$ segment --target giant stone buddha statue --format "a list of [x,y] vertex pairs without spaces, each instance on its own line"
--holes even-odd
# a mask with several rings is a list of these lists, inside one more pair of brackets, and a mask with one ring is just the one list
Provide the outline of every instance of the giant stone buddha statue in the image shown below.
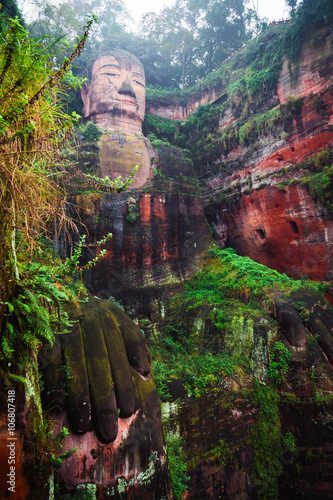
[[[106,301],[91,297],[89,301],[72,308],[68,313],[75,322],[71,332],[59,337],[53,347],[46,346],[39,357],[45,383],[43,397],[44,405],[55,428],[68,427],[69,433],[64,442],[63,451],[77,448],[77,452],[61,466],[60,474],[66,490],[93,485],[98,491],[98,498],[107,498],[111,490],[118,499],[125,482],[131,498],[142,498],[150,492],[162,491],[161,498],[169,498],[169,474],[163,444],[161,409],[156,387],[151,375],[149,352],[140,329],[121,309]],[[131,187],[140,187],[148,181],[151,168],[151,146],[148,139],[144,138],[141,131],[145,110],[145,74],[142,66],[135,56],[121,50],[115,50],[99,57],[92,66],[89,84],[83,88],[84,116],[104,132],[99,141],[100,176],[114,179],[119,176],[127,178],[138,163],[139,169]],[[148,484],[140,481],[139,473],[148,470],[150,457],[154,457],[154,470]],[[65,388],[63,380],[63,366],[71,373]]]
[[135,165],[139,165],[139,170],[133,180],[132,187],[137,188],[142,187],[149,178],[151,170],[151,159],[153,151],[148,139],[142,136],[142,124],[145,113],[145,75],[143,67],[139,60],[133,55],[119,49],[113,49],[109,52],[105,52],[94,62],[90,74],[90,83],[82,88],[82,97],[84,105],[84,117],[88,120],[93,121],[99,128],[105,132],[100,139],[99,144],[100,176],[114,179],[121,175],[124,179],[129,176]]

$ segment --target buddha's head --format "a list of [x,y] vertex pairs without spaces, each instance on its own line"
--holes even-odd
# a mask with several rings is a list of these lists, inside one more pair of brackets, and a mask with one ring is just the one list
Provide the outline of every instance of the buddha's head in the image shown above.
[[84,116],[89,118],[100,128],[113,131],[127,133],[141,132],[145,111],[145,76],[143,66],[135,56],[120,49],[114,49],[100,56],[92,66],[90,83],[82,88],[82,97],[84,104]]

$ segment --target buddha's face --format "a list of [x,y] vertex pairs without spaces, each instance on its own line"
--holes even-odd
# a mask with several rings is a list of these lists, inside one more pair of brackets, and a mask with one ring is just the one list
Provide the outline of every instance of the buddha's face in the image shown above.
[[101,128],[116,131],[120,131],[125,133],[140,132],[145,112],[145,76],[141,65],[117,56],[108,56],[101,56],[94,64],[92,71],[92,76],[90,85],[83,88],[82,95],[84,103],[84,116],[89,118]]

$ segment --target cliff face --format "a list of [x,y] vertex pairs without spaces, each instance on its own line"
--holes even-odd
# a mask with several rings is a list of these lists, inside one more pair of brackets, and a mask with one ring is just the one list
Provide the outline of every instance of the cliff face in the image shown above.
[[[291,73],[289,60],[284,61],[278,84],[279,109],[283,106],[294,108],[292,114],[269,133],[259,137],[250,143],[246,142],[219,158],[220,166],[202,174],[202,192],[206,205],[206,212],[209,220],[216,231],[217,239],[222,245],[231,245],[242,255],[246,255],[270,267],[297,277],[308,276],[317,280],[332,280],[332,248],[333,240],[330,199],[326,204],[320,197],[321,182],[318,176],[321,167],[317,161],[321,154],[332,146],[333,96],[332,78],[333,62],[331,50],[332,36],[326,30],[315,34],[304,48],[300,60]],[[220,124],[221,133],[235,120],[230,110],[225,112]],[[305,164],[312,157],[317,164],[314,169]],[[330,156],[324,165],[330,166],[332,160]]]
[[[250,499],[273,492],[273,498],[311,498],[328,498],[331,476],[332,367],[333,359],[332,312],[318,295],[299,292],[290,304],[283,294],[290,294],[293,285],[289,283],[283,293],[275,284],[275,274],[260,291],[242,282],[245,272],[253,273],[245,260],[238,275],[237,267],[228,271],[225,264],[215,282],[212,272],[204,274],[205,288],[195,295],[195,287],[200,279],[189,284],[192,296],[179,298],[180,308],[167,309],[167,299],[184,291],[182,284],[200,269],[204,252],[212,241],[207,220],[220,244],[232,246],[241,254],[294,277],[309,277],[319,280],[332,281],[332,248],[333,240],[331,184],[332,144],[332,34],[321,31],[312,36],[291,73],[286,59],[280,72],[277,95],[269,97],[263,87],[260,105],[251,103],[247,116],[242,114],[242,83],[237,106],[224,107],[216,135],[202,120],[192,149],[193,164],[181,150],[160,144],[152,179],[139,189],[118,195],[92,193],[84,186],[81,194],[74,190],[71,200],[88,232],[82,266],[105,247],[106,254],[87,275],[88,285],[97,296],[120,300],[131,315],[147,323],[147,336],[158,329],[155,324],[168,323],[163,336],[149,337],[164,378],[184,378],[187,389],[199,399],[182,403],[183,412],[175,415],[175,423],[168,424],[168,431],[183,438],[187,471],[191,478],[187,498],[197,498],[209,493],[210,498],[231,497]],[[228,103],[224,82],[209,93],[193,96],[187,105],[151,108],[163,116],[181,118],[188,116],[188,111],[207,101]],[[276,344],[291,353],[290,367],[281,379],[271,374],[275,363],[281,368],[283,359],[272,350]],[[99,474],[109,450],[102,449],[93,474]],[[266,271],[251,274],[253,280],[261,284]],[[114,235],[101,247],[96,243],[110,232]],[[199,391],[210,384],[215,387],[203,396]],[[219,367],[214,366],[214,359],[226,353]],[[202,138],[212,148],[203,153]],[[89,474],[79,463],[80,475]],[[294,479],[298,474],[301,478],[301,488]],[[177,374],[173,370],[175,365],[182,367]],[[221,293],[211,296],[221,286]],[[322,471],[315,476],[318,465]]]
[[[165,426],[166,434],[178,435],[186,460],[187,473],[190,478],[185,498],[241,498],[249,500],[260,498],[332,498],[332,386],[333,310],[318,293],[300,288],[290,293],[291,280],[273,273],[271,283],[266,282],[266,294],[261,294],[260,287],[266,269],[226,250],[217,250],[223,262],[211,258],[213,253],[209,251],[202,271],[188,285],[188,293],[174,300],[169,312],[169,321],[179,332],[177,354],[192,345],[190,365],[195,365],[199,351],[201,358],[199,373],[187,372],[184,378],[194,391],[210,376],[209,365],[215,359],[221,370],[216,369],[214,388],[186,400],[167,406],[171,414]],[[159,363],[168,355],[168,349],[162,352]],[[287,284],[286,295],[281,291],[283,286],[281,279]],[[250,280],[243,281],[245,266]],[[214,356],[201,356],[208,349]],[[179,358],[185,367],[187,360]]]
[[[224,268],[216,281],[213,275],[219,266],[215,263],[187,285],[188,295],[183,294],[167,313],[166,348],[161,340],[159,363],[166,359],[171,345],[175,344],[171,365],[176,361],[186,367],[186,357],[179,354],[193,347],[189,356],[191,366],[185,374],[172,372],[174,377],[182,377],[187,389],[198,398],[171,405],[172,419],[166,425],[166,432],[181,438],[190,483],[185,498],[239,498],[246,499],[269,498],[332,498],[332,372],[333,320],[332,311],[319,295],[301,291],[291,293],[293,304],[276,289],[274,278],[267,286],[263,302],[251,310],[260,293],[243,283],[243,272],[249,272],[255,281],[262,283],[262,274],[252,272],[250,262],[245,259],[241,272]],[[200,121],[205,111],[190,116],[188,121],[196,128],[191,146],[207,219],[222,247],[231,246],[240,254],[295,278],[307,277],[332,282],[333,235],[332,208],[333,80],[332,33],[326,29],[313,33],[303,48],[297,64],[284,59],[279,75],[276,95],[269,95],[262,72],[258,77],[262,94],[258,101],[244,101],[246,81],[240,78],[230,90],[220,81],[215,92],[207,93],[209,103],[227,102],[222,109],[218,131],[214,132],[207,121]],[[198,371],[192,370],[196,359],[207,349],[216,361],[223,352],[236,362],[231,368],[222,363],[233,363],[230,358],[220,361],[222,376],[214,379],[214,388],[201,395],[202,387],[213,376],[209,369],[212,358],[202,358]],[[273,353],[281,342],[290,353],[290,365],[283,377],[272,382],[276,365],[282,358]],[[174,105],[150,108],[161,116],[183,119],[187,112],[184,102],[181,109]],[[227,95],[235,91],[236,83],[238,93],[230,106]],[[235,64],[229,73],[243,70]],[[197,94],[188,104],[201,101]],[[242,364],[244,359],[250,362],[250,368]],[[213,296],[221,284],[222,291]]]
[[281,189],[274,187],[266,187],[241,196],[239,200],[229,205],[227,210],[225,204],[218,207],[214,215],[213,225],[216,231],[218,241],[223,245],[227,244],[235,248],[238,253],[249,257],[269,267],[297,278],[308,277],[320,281],[324,280],[329,281],[333,280],[332,267],[333,222],[329,217],[327,210],[313,201],[306,189],[299,186],[286,186]]
[[177,120],[183,120],[187,118],[192,112],[196,110],[199,106],[216,101],[221,97],[221,92],[224,93],[219,89],[211,88],[209,91],[201,92],[195,94],[189,97],[184,104],[172,103],[165,102],[163,103],[153,102],[148,111],[152,114],[156,114],[163,117],[172,119]]
[[81,221],[88,228],[89,234],[85,250],[85,259],[90,260],[99,250],[96,243],[111,231],[113,237],[105,243],[106,254],[88,275],[88,284],[92,291],[99,296],[107,298],[111,295],[118,300],[123,300],[124,305],[135,314],[149,313],[160,315],[159,302],[173,290],[179,288],[180,283],[194,273],[199,267],[203,252],[207,249],[212,240],[211,234],[205,219],[202,202],[199,195],[198,186],[192,163],[179,149],[160,146],[153,180],[147,182],[141,192],[134,191],[117,195],[89,194],[76,195],[72,199]]

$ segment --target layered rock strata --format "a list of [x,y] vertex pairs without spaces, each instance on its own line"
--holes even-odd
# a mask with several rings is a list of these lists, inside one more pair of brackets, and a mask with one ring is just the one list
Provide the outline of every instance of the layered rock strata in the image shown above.
[[86,193],[70,197],[83,226],[88,229],[88,237],[86,241],[85,254],[81,263],[84,264],[99,253],[98,241],[105,237],[108,233],[112,233],[112,238],[107,241],[103,247],[107,252],[93,269],[88,273],[87,282],[90,289],[99,296],[106,298],[112,296],[119,300],[123,300],[126,307],[132,309],[133,314],[154,311],[159,317],[161,300],[178,288],[181,282],[189,277],[198,269],[203,253],[212,241],[211,233],[205,219],[202,202],[192,163],[180,149],[160,146],[153,178],[140,191],[134,190],[119,194]]
[[[322,152],[331,148],[333,143],[332,118],[332,105],[333,99],[332,74],[333,64],[331,52],[332,35],[321,32],[313,36],[303,50],[300,61],[291,75],[289,68],[289,62],[285,59],[278,83],[278,94],[280,105],[291,104],[290,98],[298,100],[299,109],[289,121],[279,125],[271,134],[259,138],[252,144],[246,144],[231,151],[219,159],[220,165],[201,177],[201,190],[206,207],[206,214],[216,233],[218,241],[223,245],[231,245],[240,253],[277,270],[299,277],[304,276],[319,280],[332,280],[332,220],[329,206],[313,200],[306,185],[306,178],[320,171],[309,171],[303,163],[310,158],[316,158]],[[221,131],[230,124],[230,113],[225,112],[229,119],[220,123]]]

